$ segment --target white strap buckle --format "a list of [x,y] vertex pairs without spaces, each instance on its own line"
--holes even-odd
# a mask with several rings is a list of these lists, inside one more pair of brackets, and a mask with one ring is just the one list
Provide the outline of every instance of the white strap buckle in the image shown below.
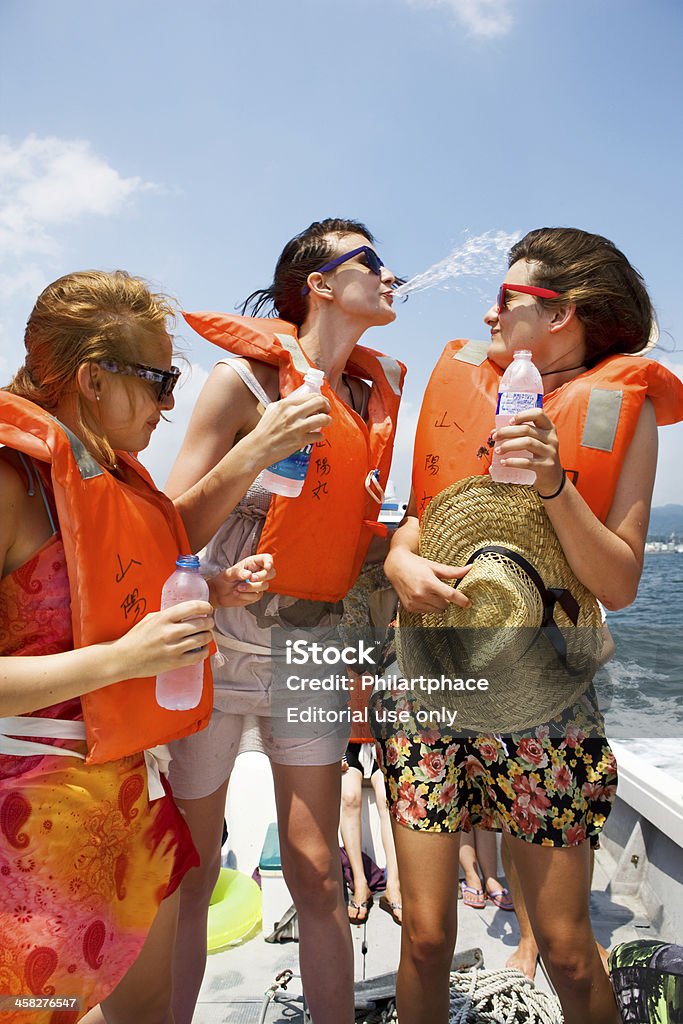
[[171,759],[169,748],[165,745],[160,745],[144,750],[144,756],[148,778],[148,794],[150,802],[166,795],[161,779],[162,774],[167,776]]

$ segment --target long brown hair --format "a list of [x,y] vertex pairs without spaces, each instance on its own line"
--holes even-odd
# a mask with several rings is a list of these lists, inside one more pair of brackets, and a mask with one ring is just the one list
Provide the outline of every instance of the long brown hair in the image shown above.
[[[168,337],[168,327],[175,317],[172,299],[162,294],[151,292],[146,282],[125,272],[82,271],[66,275],[46,287],[39,297],[28,320],[25,333],[26,359],[6,390],[29,400],[49,411],[53,411],[65,394],[74,389],[78,369],[83,363],[110,360],[121,362],[144,362],[145,337],[159,339]],[[86,405],[80,391],[76,387],[77,413],[83,440],[103,464],[110,467],[115,464],[114,452]]]
[[615,244],[603,236],[572,228],[540,228],[530,232],[512,247],[509,254],[509,267],[520,260],[530,261],[530,283],[558,291],[561,299],[537,299],[544,307],[553,308],[569,301],[576,304],[577,315],[585,327],[586,363],[590,366],[615,353],[637,354],[648,345],[655,323],[655,313],[643,279]]

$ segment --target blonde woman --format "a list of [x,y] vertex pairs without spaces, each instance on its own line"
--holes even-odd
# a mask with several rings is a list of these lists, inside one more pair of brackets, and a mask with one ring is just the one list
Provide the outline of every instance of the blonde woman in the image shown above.
[[[26,359],[0,402],[0,538],[0,804],[0,947],[3,953],[0,986],[4,994],[69,995],[72,1021],[100,1001],[106,1022],[170,1022],[170,976],[162,971],[175,930],[179,882],[198,859],[188,829],[145,747],[201,726],[201,714],[166,712],[150,724],[137,709],[158,672],[199,663],[207,658],[213,624],[213,605],[203,601],[186,602],[166,611],[144,612],[159,605],[160,587],[178,553],[203,544],[201,506],[208,516],[227,513],[260,467],[318,436],[327,419],[322,399],[300,407],[276,406],[249,440],[173,506],[130,453],[144,450],[163,415],[174,407],[173,391],[179,372],[172,364],[171,302],[128,274],[90,271],[67,275],[47,287],[39,297],[26,328]],[[269,557],[260,556],[217,575],[210,583],[213,603],[242,604],[255,600],[273,575]],[[124,722],[101,722],[86,765],[84,707],[115,712],[119,701],[127,700],[131,712]],[[14,1022],[52,1020],[52,1008],[13,1013]],[[110,752],[96,758],[94,750],[100,743]],[[84,644],[74,638],[96,636]]]

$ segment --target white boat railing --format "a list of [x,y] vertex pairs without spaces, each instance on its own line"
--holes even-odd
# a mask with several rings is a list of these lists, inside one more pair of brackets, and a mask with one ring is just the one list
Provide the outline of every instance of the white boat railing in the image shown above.
[[636,755],[620,743],[609,741],[618,762],[619,778],[617,795],[634,810],[672,840],[679,847],[683,848],[683,785],[670,775]]

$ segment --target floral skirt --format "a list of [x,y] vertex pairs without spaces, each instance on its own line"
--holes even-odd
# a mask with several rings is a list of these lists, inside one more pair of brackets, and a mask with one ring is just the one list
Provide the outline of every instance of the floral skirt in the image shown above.
[[[595,846],[616,796],[617,775],[615,758],[605,738],[591,690],[559,718],[526,734],[503,737],[491,735],[453,736],[419,721],[421,706],[414,698],[391,691],[374,692],[370,702],[370,722],[382,759],[390,810],[397,822],[415,830],[435,832],[470,831],[472,827],[505,832],[529,842],[552,847],[572,847],[589,838]],[[393,716],[402,711],[404,720],[397,725]]]
[[199,862],[186,825],[170,795],[149,802],[147,790],[147,772],[142,754],[111,763],[86,767],[81,760],[52,755],[30,760],[37,763],[21,774],[0,779],[0,992],[5,996],[34,997],[34,1006],[61,998],[78,998],[79,1011],[28,1008],[11,1011],[5,998],[1,1020],[10,1024],[70,1024],[112,991],[138,956],[162,900],[176,888],[186,870]]

